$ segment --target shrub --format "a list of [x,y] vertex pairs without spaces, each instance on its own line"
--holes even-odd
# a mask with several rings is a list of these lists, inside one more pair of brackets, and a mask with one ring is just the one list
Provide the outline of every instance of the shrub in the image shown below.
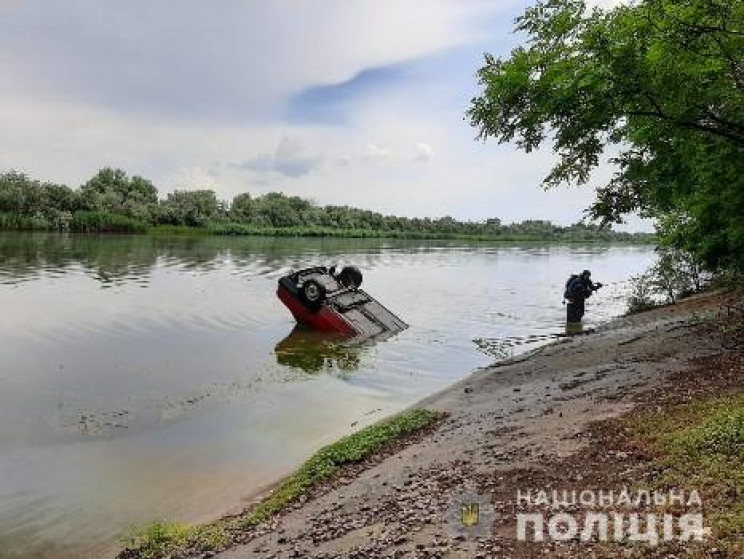
[[643,274],[631,278],[632,286],[632,292],[627,301],[628,307],[627,314],[633,314],[654,308],[657,304],[652,295],[653,291],[649,279],[648,274]]
[[114,232],[137,233],[146,232],[150,226],[147,223],[124,215],[100,211],[79,211],[74,214],[70,223],[70,230],[78,232]]

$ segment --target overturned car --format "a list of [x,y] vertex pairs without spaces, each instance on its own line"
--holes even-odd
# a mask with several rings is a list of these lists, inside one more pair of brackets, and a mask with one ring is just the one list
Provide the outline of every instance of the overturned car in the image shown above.
[[408,325],[360,288],[363,279],[361,271],[353,266],[347,266],[337,273],[335,267],[313,267],[293,272],[279,279],[277,295],[299,323],[316,330],[366,338],[381,335],[386,333],[393,334],[406,329]]

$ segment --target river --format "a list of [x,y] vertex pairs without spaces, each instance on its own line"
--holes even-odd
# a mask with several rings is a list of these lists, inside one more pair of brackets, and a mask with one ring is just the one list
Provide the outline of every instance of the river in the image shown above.
[[[313,450],[353,430],[395,412],[464,377],[474,369],[549,341],[564,332],[563,284],[569,273],[587,268],[607,286],[587,303],[587,328],[624,312],[630,276],[644,271],[654,259],[651,246],[560,246],[379,240],[65,235],[0,233],[0,558],[99,557],[115,553],[117,539],[132,526],[156,519],[199,521],[239,508],[248,499],[302,462]],[[276,280],[291,269],[320,264],[356,264],[364,272],[364,288],[411,325],[409,329],[383,342],[356,347],[325,337],[294,331],[294,320],[275,296]]]

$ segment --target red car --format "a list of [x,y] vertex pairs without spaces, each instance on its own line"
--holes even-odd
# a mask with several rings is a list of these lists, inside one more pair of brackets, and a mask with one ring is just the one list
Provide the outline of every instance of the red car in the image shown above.
[[290,311],[298,322],[318,331],[333,332],[354,336],[370,337],[385,333],[395,333],[406,329],[408,325],[360,288],[363,279],[360,270],[353,266],[346,266],[337,274],[334,267],[314,267],[293,272],[279,279],[277,294],[280,299]]

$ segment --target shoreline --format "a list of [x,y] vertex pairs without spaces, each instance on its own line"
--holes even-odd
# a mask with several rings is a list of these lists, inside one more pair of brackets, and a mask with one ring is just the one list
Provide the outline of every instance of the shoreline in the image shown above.
[[473,372],[470,376],[422,400],[409,409],[429,409],[448,415],[434,432],[411,442],[389,455],[373,458],[319,487],[263,525],[244,530],[228,544],[212,551],[186,552],[178,557],[209,557],[222,547],[228,547],[217,556],[227,559],[249,556],[264,557],[368,557],[391,552],[418,553],[422,544],[428,552],[449,550],[456,556],[478,556],[471,542],[448,538],[448,526],[442,517],[457,492],[480,486],[496,472],[514,471],[550,457],[567,458],[584,449],[583,433],[596,421],[613,420],[633,410],[640,395],[659,387],[672,375],[687,370],[691,359],[714,355],[721,349],[699,332],[702,318],[714,312],[722,297],[718,293],[697,295],[674,305],[614,319],[584,337],[564,338]]
[[159,238],[205,238],[236,237],[274,239],[311,239],[413,241],[480,243],[522,243],[560,245],[581,245],[654,246],[658,240],[650,233],[628,233],[628,235],[638,235],[638,238],[606,238],[574,236],[569,234],[553,238],[530,235],[507,234],[501,235],[471,235],[452,233],[443,233],[439,234],[400,230],[377,230],[285,228],[258,228],[241,231],[220,230],[219,228],[157,225],[138,229],[66,230],[0,227],[0,233],[13,234],[34,234],[87,236],[94,237],[141,236]]

